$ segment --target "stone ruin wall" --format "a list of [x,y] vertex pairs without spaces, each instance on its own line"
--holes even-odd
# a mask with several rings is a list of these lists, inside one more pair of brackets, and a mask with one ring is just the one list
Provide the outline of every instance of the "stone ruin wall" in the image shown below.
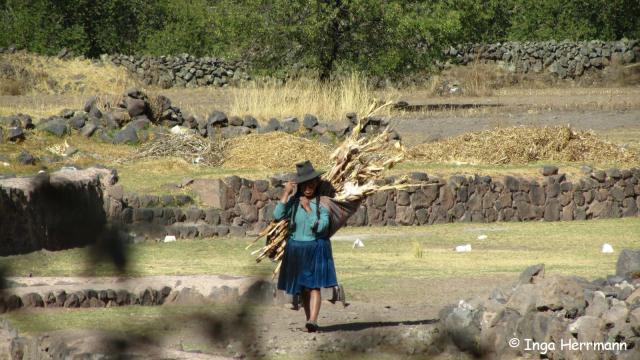
[[108,222],[109,205],[113,203],[109,200],[108,189],[117,182],[117,176],[114,170],[92,168],[83,171],[63,170],[49,174],[43,173],[31,178],[14,178],[0,179],[0,256],[26,253],[43,249],[50,250],[60,250],[92,244],[96,237]]
[[[599,71],[612,64],[626,65],[640,62],[640,41],[623,39],[618,41],[576,41],[510,42],[486,44],[461,44],[444,48],[443,55],[445,62],[466,65],[477,62],[502,65],[511,72],[520,73],[535,73],[548,72],[562,79],[576,79],[590,72]],[[250,80],[249,70],[251,65],[243,61],[230,61],[212,57],[197,57],[187,54],[171,56],[161,56],[113,54],[103,54],[98,61],[122,66],[141,80],[144,85],[155,85],[164,88],[176,87],[223,86],[236,84],[244,80]],[[58,57],[64,59],[74,57],[73,53],[65,48],[59,52]],[[15,46],[4,49],[0,48],[0,53],[16,52]]]
[[[152,195],[127,192],[117,183],[117,174],[112,170],[91,168],[84,170],[63,170],[47,175],[41,174],[34,178],[12,178],[0,180],[0,224],[3,230],[0,234],[0,255],[24,253],[41,249],[56,250],[87,245],[95,238],[96,231],[108,222],[126,225],[134,239],[161,238],[169,234],[181,238],[209,237],[226,235],[241,236],[254,235],[271,221],[273,210],[282,192],[287,175],[278,175],[265,180],[251,180],[233,176],[222,179],[196,179],[180,185],[196,194],[202,206],[198,208],[194,199],[186,195]],[[640,204],[640,168],[598,170],[576,181],[570,181],[554,167],[545,167],[543,179],[529,179],[507,176],[502,179],[493,179],[488,176],[452,176],[448,180],[419,173],[411,173],[411,180],[421,185],[404,190],[390,190],[370,196],[347,222],[348,226],[372,226],[421,225],[458,222],[486,223],[500,221],[565,221],[638,216]],[[379,181],[389,183],[393,178]]]
[[[419,187],[402,190],[385,191],[369,197],[348,221],[349,226],[375,226],[420,225],[459,222],[486,223],[500,221],[564,221],[637,216],[640,205],[640,169],[595,171],[576,181],[569,181],[564,174],[557,174],[557,168],[546,167],[547,175],[542,179],[526,179],[509,176],[499,179],[483,176],[470,177],[454,176],[447,180],[420,173],[412,173],[412,181],[421,183]],[[198,179],[188,185],[205,206],[201,207],[192,206],[194,200],[184,196],[165,196],[141,195],[120,191],[117,196],[110,199],[116,203],[110,216],[144,232],[151,231],[154,236],[174,235],[178,238],[206,237],[231,234],[235,236],[254,235],[272,220],[272,212],[282,192],[286,176],[279,176],[264,180],[250,180],[232,176],[222,179]]]
[[558,42],[554,41],[538,42],[511,42],[488,44],[465,44],[450,47],[443,52],[446,59],[454,63],[465,65],[472,64],[476,62],[501,65],[512,72],[525,74],[547,72],[553,74],[562,79],[569,78],[578,78],[590,71],[599,71],[612,64],[628,65],[633,63],[640,62],[640,41],[623,39],[619,41],[610,41],[606,42],[597,40],[576,42],[566,41]]

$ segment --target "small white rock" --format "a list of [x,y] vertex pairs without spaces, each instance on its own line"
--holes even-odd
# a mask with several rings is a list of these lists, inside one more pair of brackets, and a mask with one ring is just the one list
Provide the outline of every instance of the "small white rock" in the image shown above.
[[194,159],[193,159],[192,163],[194,164],[198,164],[202,162],[203,160],[204,162],[204,158],[200,156],[199,156]]
[[471,245],[472,244],[466,244],[464,245],[459,245],[455,247],[455,251],[458,252],[469,252],[472,250]]
[[189,132],[189,130],[181,126],[177,125],[173,126],[170,131],[173,134],[185,134]]
[[164,241],[165,243],[170,242],[174,242],[176,241],[176,237],[172,235],[167,235],[166,237],[165,235]]
[[606,243],[602,245],[602,253],[612,253],[614,252],[613,248],[610,244]]

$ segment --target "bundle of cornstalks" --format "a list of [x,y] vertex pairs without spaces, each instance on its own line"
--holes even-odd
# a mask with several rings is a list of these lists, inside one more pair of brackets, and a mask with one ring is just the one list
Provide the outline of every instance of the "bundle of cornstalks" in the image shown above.
[[409,158],[424,161],[459,161],[475,163],[504,164],[522,164],[540,161],[584,162],[607,163],[611,162],[624,163],[637,163],[640,154],[634,149],[626,149],[603,139],[592,131],[587,131],[574,129],[569,126],[533,127],[518,126],[468,133],[431,143],[420,144],[409,150]]
[[220,141],[213,141],[201,137],[192,133],[180,133],[176,134],[170,133],[158,133],[153,141],[144,144],[132,155],[122,160],[122,162],[126,162],[143,159],[152,158],[178,157],[195,164],[200,164],[208,166],[220,166],[224,160],[223,149],[224,144]]
[[[322,183],[319,190],[321,195],[321,204],[329,210],[330,218],[329,237],[335,233],[358,208],[363,199],[376,192],[394,189],[406,188],[413,185],[405,183],[406,179],[402,179],[391,185],[376,185],[375,180],[381,178],[385,170],[390,169],[405,158],[405,149],[399,141],[393,140],[388,126],[380,134],[370,137],[360,136],[364,123],[360,120],[351,133],[337,149],[331,154],[332,168],[322,176]],[[266,238],[266,245],[252,253],[258,262],[266,258],[278,263],[273,273],[274,277],[278,274],[289,234],[289,219],[283,219],[278,221],[272,221],[247,248],[262,238]],[[387,103],[376,109],[372,106],[365,119],[391,103]]]

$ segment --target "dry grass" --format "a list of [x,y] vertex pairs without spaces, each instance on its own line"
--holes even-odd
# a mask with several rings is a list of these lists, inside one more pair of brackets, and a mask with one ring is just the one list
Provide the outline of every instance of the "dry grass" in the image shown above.
[[7,142],[0,144],[0,158],[7,157],[9,166],[0,166],[0,173],[32,174],[42,167],[41,163],[34,166],[30,165],[20,165],[15,161],[15,157],[22,151],[27,151],[38,158],[43,159],[48,157],[52,158],[59,154],[51,150],[62,147],[66,141],[69,145],[79,149],[78,153],[70,157],[59,157],[57,162],[49,165],[51,170],[56,169],[66,164],[71,164],[76,166],[85,167],[100,164],[107,166],[111,166],[115,164],[117,159],[128,157],[135,151],[135,147],[127,145],[117,145],[106,143],[83,137],[78,135],[62,139],[39,130],[31,130],[26,136],[26,140],[16,144]]
[[[249,84],[245,87],[231,90],[231,96],[229,108],[230,113],[236,115],[250,114],[260,120],[267,120],[272,117],[280,118],[295,116],[301,119],[307,112],[319,117],[322,121],[329,122],[344,118],[345,113],[354,112],[363,117],[372,103],[381,103],[366,79],[354,72],[348,77],[328,83],[322,83],[315,79],[308,79],[292,80],[280,85],[274,81],[257,82]],[[388,91],[385,100],[390,100],[394,97],[392,92]],[[380,115],[388,114],[390,110],[384,110]]]
[[291,171],[294,163],[305,160],[310,160],[316,168],[325,168],[329,167],[331,149],[327,146],[314,141],[281,132],[273,132],[265,134],[253,134],[236,138],[230,140],[225,148],[225,158],[224,167],[238,169],[266,169],[274,171]]
[[416,160],[441,162],[448,161],[455,161],[469,163],[505,164],[519,163],[523,164],[540,161],[581,162],[636,164],[640,161],[640,153],[633,149],[626,149],[602,139],[591,131],[580,131],[561,126],[551,127],[524,127],[520,126],[464,134],[432,143],[427,143],[416,146],[410,150],[410,155]]
[[477,61],[473,63],[465,66],[457,65],[444,70],[439,74],[434,75],[426,84],[426,88],[433,94],[441,94],[443,84],[447,83],[451,85],[455,84],[461,87],[464,95],[476,97],[481,96],[491,96],[499,89],[525,86],[531,88],[536,88],[545,86],[549,86],[549,82],[548,77],[541,74],[533,75],[528,75],[518,74],[510,71],[504,67],[493,64],[484,64]]
[[508,92],[515,89],[526,90],[548,89],[550,88],[561,89],[581,87],[585,88],[596,87],[603,88],[640,86],[640,66],[636,64],[629,65],[613,64],[601,70],[589,72],[577,79],[560,79],[545,70],[538,73],[529,73],[525,74],[513,72],[504,65],[494,64],[487,64],[476,61],[465,66],[459,65],[452,66],[435,75],[425,85],[431,94],[437,94],[441,92],[441,88],[444,83],[456,84],[462,87],[464,95],[473,97],[486,96]]
[[0,95],[58,94],[77,94],[81,93],[102,94],[121,94],[129,87],[136,85],[124,68],[106,64],[99,64],[78,58],[63,60],[56,58],[20,52],[15,54],[8,54],[0,55],[0,65],[3,83],[8,80],[14,85],[0,87]]

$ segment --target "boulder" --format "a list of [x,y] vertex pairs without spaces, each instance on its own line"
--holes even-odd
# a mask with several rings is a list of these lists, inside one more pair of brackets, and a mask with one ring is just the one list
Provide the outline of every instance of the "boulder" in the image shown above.
[[86,114],[82,115],[74,115],[74,116],[69,122],[69,124],[73,129],[78,130],[82,128],[85,124],[87,120],[87,118]]
[[539,282],[541,291],[536,303],[536,308],[540,311],[550,310],[554,311],[563,310],[566,312],[566,317],[573,318],[584,315],[586,306],[586,302],[583,289],[575,280],[569,278],[557,276],[546,277]]
[[222,179],[197,179],[192,183],[191,188],[198,196],[201,202],[206,206],[224,210],[225,210],[235,207],[235,193],[232,188],[228,187]]
[[66,123],[65,119],[59,118],[55,118],[49,121],[48,121],[41,126],[43,130],[58,137],[62,137],[70,133]]
[[147,104],[144,100],[135,98],[130,97],[126,99],[126,108],[128,113],[130,117],[133,117],[145,114],[147,111]]
[[306,129],[310,130],[317,126],[318,125],[318,121],[317,117],[311,114],[305,114],[303,120],[303,125]]
[[297,131],[300,127],[300,124],[297,118],[293,117],[291,118],[287,118],[283,120],[282,124],[282,128],[285,132],[289,133],[293,133]]
[[616,275],[619,276],[629,278],[640,278],[640,250],[623,249],[620,253],[616,265]]
[[266,126],[261,128],[259,131],[264,133],[269,132],[277,131],[281,129],[282,128],[280,123],[277,119],[273,118],[272,118],[268,121]]
[[529,284],[536,283],[540,279],[544,277],[545,268],[544,264],[540,263],[542,264],[538,264],[530,266],[526,269],[520,274],[518,282],[521,284]]
[[[17,127],[11,127],[8,129],[7,136],[7,140],[13,142],[15,142],[25,140],[25,135],[24,131],[21,127],[15,126]],[[3,136],[1,132],[2,130],[0,127],[0,142],[4,141],[3,140]]]
[[116,144],[134,144],[138,143],[139,139],[136,131],[134,127],[126,127],[116,133],[112,141]]
[[253,117],[249,115],[247,115],[243,117],[242,126],[249,128],[254,129],[258,128],[259,124],[257,120]]
[[542,168],[542,174],[543,176],[547,176],[556,175],[558,172],[558,167],[550,165],[547,165]]
[[88,123],[86,123],[80,131],[80,134],[85,137],[90,137],[94,134],[95,130],[99,127],[95,124],[90,122]]
[[227,116],[224,112],[218,111],[213,111],[209,116],[207,120],[207,126],[210,127],[226,127],[228,124],[228,120]]
[[37,293],[30,293],[23,295],[21,298],[23,305],[26,308],[39,307],[44,307],[44,302],[41,296]]
[[16,160],[19,164],[26,165],[35,165],[38,159],[31,154],[25,150],[24,150],[17,156]]
[[229,125],[232,126],[243,126],[243,119],[237,116],[231,116],[228,120]]
[[599,170],[591,172],[591,176],[592,178],[601,183],[605,181],[606,177],[606,175],[605,171]]

